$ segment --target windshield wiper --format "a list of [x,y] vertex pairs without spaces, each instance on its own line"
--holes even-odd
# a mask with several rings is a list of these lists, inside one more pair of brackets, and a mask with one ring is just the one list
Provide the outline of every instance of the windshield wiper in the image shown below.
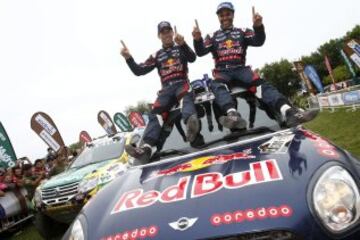
[[198,148],[205,148],[217,143],[225,141],[226,142],[231,142],[236,140],[240,138],[241,137],[253,135],[258,134],[272,132],[276,132],[270,128],[266,127],[260,127],[256,128],[247,130],[239,130],[232,132],[229,134],[219,139],[218,139],[208,142]]

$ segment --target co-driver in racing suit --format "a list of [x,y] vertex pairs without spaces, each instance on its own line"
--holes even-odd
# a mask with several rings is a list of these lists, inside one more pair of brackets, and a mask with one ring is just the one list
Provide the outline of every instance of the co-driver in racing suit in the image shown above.
[[[231,96],[227,89],[235,86],[239,86],[247,89],[256,86],[258,99],[274,111],[281,113],[285,119],[287,127],[292,127],[315,118],[317,111],[311,111],[301,112],[291,106],[285,97],[275,88],[270,84],[262,79],[247,66],[245,65],[247,46],[261,46],[265,41],[265,35],[264,26],[262,23],[262,17],[253,9],[253,26],[254,30],[237,28],[233,26],[234,10],[233,4],[229,2],[223,2],[218,7],[216,12],[218,16],[221,28],[211,36],[207,36],[203,39],[197,23],[193,31],[194,45],[195,51],[200,57],[212,52],[215,63],[215,69],[213,70],[214,80],[211,84],[211,89],[214,93],[215,97],[215,103],[219,106],[223,113],[235,118],[241,118],[240,124],[232,127],[237,128],[244,128],[247,124],[235,110],[235,105]],[[228,118],[223,118],[224,126],[229,125]]]

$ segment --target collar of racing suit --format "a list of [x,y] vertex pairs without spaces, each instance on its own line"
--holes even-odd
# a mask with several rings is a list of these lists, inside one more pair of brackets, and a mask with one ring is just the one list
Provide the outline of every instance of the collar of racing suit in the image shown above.
[[233,25],[229,28],[224,29],[220,24],[220,30],[223,31],[230,31],[234,30],[234,26]]
[[166,51],[168,51],[172,49],[175,45],[175,44],[176,43],[172,42],[171,46],[166,46],[162,45],[162,49]]

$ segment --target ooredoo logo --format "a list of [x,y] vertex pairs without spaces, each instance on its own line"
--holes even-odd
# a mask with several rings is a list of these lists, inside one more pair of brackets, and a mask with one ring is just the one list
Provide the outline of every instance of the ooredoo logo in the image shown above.
[[232,212],[228,212],[217,214],[212,215],[210,219],[211,224],[215,226],[219,226],[225,224],[229,224],[240,223],[248,221],[262,220],[270,218],[274,218],[289,217],[293,215],[293,210],[290,206],[286,205],[282,205],[278,207],[273,206],[265,208],[266,207],[262,207],[254,209],[239,210]]
[[155,237],[158,233],[158,227],[156,226],[149,226],[151,227],[146,227],[138,228],[131,230],[126,230],[120,233],[118,233],[101,238],[101,240],[128,240],[145,239]]

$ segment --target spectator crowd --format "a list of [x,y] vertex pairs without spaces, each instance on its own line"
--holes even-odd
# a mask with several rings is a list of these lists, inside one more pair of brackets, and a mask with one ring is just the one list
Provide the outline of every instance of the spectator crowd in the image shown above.
[[68,147],[62,147],[57,153],[49,147],[47,151],[47,155],[43,158],[35,160],[33,164],[28,157],[23,157],[16,160],[16,165],[13,167],[5,169],[0,167],[0,197],[4,197],[7,191],[11,191],[16,189],[25,188],[27,191],[27,198],[31,201],[34,195],[36,187],[44,180],[47,179],[64,171],[71,161],[77,154],[76,152],[71,153]]

